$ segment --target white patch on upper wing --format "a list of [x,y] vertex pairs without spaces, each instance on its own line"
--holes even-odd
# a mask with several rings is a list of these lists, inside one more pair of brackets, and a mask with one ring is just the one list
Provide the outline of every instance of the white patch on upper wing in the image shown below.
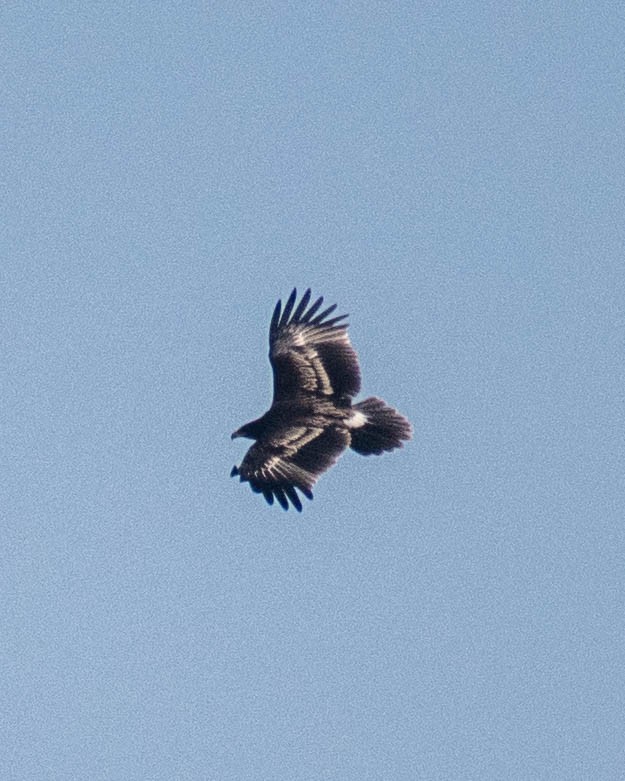
[[[263,457],[263,462],[251,466],[251,471],[264,480],[289,479],[310,487],[315,481],[314,475],[292,463],[289,459],[303,447],[321,434],[323,429],[316,427],[295,426],[279,431],[277,441],[284,452]],[[257,444],[251,447],[255,457],[259,449]]]
[[296,452],[309,442],[314,439],[322,433],[323,429],[318,427],[310,426],[293,426],[280,430],[277,434],[277,440],[287,454],[291,454]]
[[319,390],[326,395],[330,395],[334,392],[330,380],[317,351],[313,348],[307,345],[308,356],[313,367],[319,384]]
[[289,355],[300,376],[300,381],[304,389],[312,391],[317,390],[325,395],[332,395],[334,391],[330,378],[317,349],[318,345],[332,343],[344,345],[347,350],[352,351],[348,336],[344,327],[328,329],[314,325],[291,324],[284,329],[272,347],[275,356]]

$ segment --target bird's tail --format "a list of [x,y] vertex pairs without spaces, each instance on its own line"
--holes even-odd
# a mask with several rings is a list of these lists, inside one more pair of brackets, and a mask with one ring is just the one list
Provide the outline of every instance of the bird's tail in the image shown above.
[[402,446],[402,442],[410,439],[412,435],[412,429],[408,420],[380,399],[374,396],[352,406],[352,410],[364,416],[364,422],[359,415],[354,416],[350,429],[351,439],[351,448],[362,455],[379,454]]

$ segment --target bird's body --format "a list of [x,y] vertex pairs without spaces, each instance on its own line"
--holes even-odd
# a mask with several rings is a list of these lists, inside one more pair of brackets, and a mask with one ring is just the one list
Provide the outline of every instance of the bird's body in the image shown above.
[[286,510],[290,503],[301,512],[302,506],[296,488],[312,500],[312,487],[319,476],[331,466],[348,446],[362,454],[380,453],[398,447],[411,436],[410,424],[406,419],[379,399],[373,397],[353,405],[352,398],[360,389],[361,379],[357,356],[349,341],[343,316],[325,319],[336,307],[330,307],[320,314],[316,314],[323,301],[320,297],[308,308],[311,293],[308,289],[295,310],[296,290],[293,290],[282,312],[280,300],[276,305],[270,327],[270,359],[274,376],[274,394],[272,406],[263,416],[239,428],[232,436],[255,439],[239,467],[234,467],[230,474],[250,483],[253,491],[263,494],[271,505],[275,498]]

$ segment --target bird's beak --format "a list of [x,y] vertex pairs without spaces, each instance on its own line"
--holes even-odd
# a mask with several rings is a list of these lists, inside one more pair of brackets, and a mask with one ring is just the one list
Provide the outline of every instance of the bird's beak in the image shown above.
[[231,434],[231,439],[234,439],[241,436],[238,430]]

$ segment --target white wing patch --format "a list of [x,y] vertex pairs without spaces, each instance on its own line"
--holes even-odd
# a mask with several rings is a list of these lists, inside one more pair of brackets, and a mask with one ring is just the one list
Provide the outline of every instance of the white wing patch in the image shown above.
[[285,432],[284,452],[280,455],[276,454],[268,457],[261,466],[256,469],[258,477],[268,481],[282,480],[288,482],[292,482],[296,485],[310,488],[316,482],[317,476],[304,468],[300,467],[288,460],[294,454],[311,441],[318,437],[324,431],[319,428],[294,427]]
[[[334,391],[330,379],[321,359],[315,345],[333,342],[342,344],[351,349],[350,343],[346,332],[341,326],[334,330],[323,330],[316,326],[291,324],[285,328],[282,340],[276,344],[275,355],[288,355],[295,348],[300,351],[305,360],[299,367],[302,374],[304,388],[312,390],[317,389],[325,395],[332,395]],[[307,376],[308,365],[312,370],[314,376]]]
[[330,395],[333,393],[333,389],[327,373],[325,370],[317,352],[314,348],[309,348],[308,356],[314,368],[319,384],[319,390],[326,395]]
[[279,431],[280,439],[280,444],[284,449],[285,454],[291,454],[298,451],[309,442],[317,437],[322,433],[323,429],[318,427],[307,427],[302,426],[298,427],[292,427]]
[[261,466],[256,467],[258,475],[264,479],[269,480],[282,479],[296,481],[305,485],[313,485],[315,481],[314,475],[289,461],[290,456],[294,455],[307,444],[316,438],[323,432],[323,428],[302,426],[288,428],[280,432],[280,443],[283,450],[282,454],[275,454],[266,458]]

